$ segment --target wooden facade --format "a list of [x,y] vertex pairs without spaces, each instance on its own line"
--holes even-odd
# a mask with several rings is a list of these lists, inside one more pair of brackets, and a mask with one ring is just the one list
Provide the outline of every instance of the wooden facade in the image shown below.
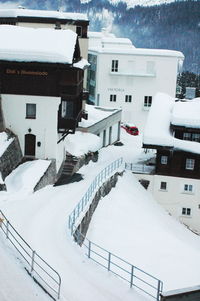
[[[72,65],[66,64],[43,63],[33,62],[16,62],[0,61],[0,94],[26,95],[47,96],[61,97],[61,102],[58,113],[58,132],[62,133],[68,130],[73,130],[74,132],[78,119],[80,119],[82,109],[83,89],[83,81],[84,71],[78,68],[74,68]],[[81,58],[75,57],[76,61]]]
[[[142,147],[152,149],[157,149],[156,161],[156,165],[155,174],[161,175],[179,177],[187,178],[200,179],[200,155],[195,153],[182,151],[171,147],[155,145],[150,145],[144,144]],[[200,142],[200,128],[193,128],[185,127],[181,126],[171,125],[171,129],[175,138],[182,140],[189,141]],[[189,167],[188,164],[192,164]]]

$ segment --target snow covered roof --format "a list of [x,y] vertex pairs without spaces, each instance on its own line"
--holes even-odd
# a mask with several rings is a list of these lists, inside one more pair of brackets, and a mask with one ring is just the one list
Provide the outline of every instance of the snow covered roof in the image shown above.
[[150,56],[158,56],[171,57],[175,57],[179,58],[183,60],[184,56],[181,52],[172,50],[160,49],[154,49],[136,48],[129,39],[125,38],[118,38],[114,35],[108,32],[104,31],[102,32],[89,32],[88,37],[89,35],[89,51],[94,52],[101,53],[120,54]]
[[171,121],[171,124],[179,126],[182,126],[192,128],[200,128],[200,98],[196,98],[191,101],[181,102],[177,102],[174,104]]
[[0,60],[12,61],[35,62],[42,62],[57,63],[72,64],[74,52],[77,39],[77,34],[70,30],[59,30],[43,28],[38,28],[36,29],[32,28],[7,25],[0,25],[0,37],[1,41],[0,46]]
[[38,10],[34,10],[18,8],[19,9],[0,9],[0,17],[8,18],[27,17],[49,18],[54,18],[62,20],[67,20],[65,19],[72,20],[81,20],[88,21],[87,15],[85,14],[80,13],[76,13],[56,11]]
[[96,106],[86,104],[85,109],[87,111],[88,115],[88,120],[81,119],[83,120],[80,122],[79,123],[79,127],[82,128],[87,128],[95,124],[112,115],[116,113],[117,112],[121,111],[121,109],[111,108],[105,107],[107,108]]
[[151,109],[148,115],[143,138],[143,144],[145,145],[160,146],[179,149],[184,151],[189,152],[200,154],[200,143],[193,141],[182,140],[177,138],[173,137],[172,133],[170,129],[171,122],[175,122],[179,125],[183,126],[200,128],[200,118],[197,120],[197,112],[195,112],[195,108],[196,109],[200,110],[200,103],[198,99],[188,103],[184,102],[176,103],[173,98],[163,93],[158,93],[153,100]]

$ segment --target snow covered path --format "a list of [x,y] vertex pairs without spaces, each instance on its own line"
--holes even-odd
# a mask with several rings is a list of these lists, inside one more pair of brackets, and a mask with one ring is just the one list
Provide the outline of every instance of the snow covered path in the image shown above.
[[[132,162],[144,156],[141,152],[140,145],[140,137],[127,136],[126,140],[127,144],[121,147],[112,146],[101,150],[99,159],[97,163],[90,163],[79,171],[83,176],[83,181],[55,187],[49,186],[33,194],[24,195],[21,190],[0,193],[0,207],[5,214],[20,233],[35,250],[60,273],[62,279],[61,300],[72,301],[92,300],[103,301],[143,301],[152,300],[134,289],[130,289],[127,284],[89,260],[84,255],[82,250],[72,240],[67,228],[68,216],[87,189],[96,175],[106,166],[117,158],[124,156],[126,162]],[[152,199],[148,193],[138,184],[131,173],[127,172],[107,197],[101,200],[94,216],[88,235],[96,243],[163,280],[165,289],[171,289],[175,286],[186,286],[199,284],[200,254],[200,238],[194,235],[167,215]],[[26,288],[22,283],[12,284],[26,290],[32,280],[26,280]],[[31,301],[39,300],[46,301],[39,287],[37,293],[43,297],[37,299],[27,298]],[[26,301],[19,298],[20,294],[15,290],[15,300]],[[4,293],[0,291],[0,297]],[[32,286],[29,290],[31,295]],[[4,301],[13,300],[8,298]]]
[[61,299],[73,301],[85,300],[112,301],[112,300],[127,301],[132,300],[145,301],[149,299],[141,295],[122,281],[101,268],[86,258],[82,251],[73,241],[67,230],[68,215],[85,192],[95,176],[107,165],[118,157],[121,150],[116,147],[110,147],[117,150],[116,152],[111,151],[107,153],[104,149],[97,163],[91,163],[81,169],[81,173],[85,179],[79,182],[56,187],[49,186],[33,194],[25,196],[19,193],[2,193],[0,204],[2,210],[19,232],[39,254],[59,272],[62,278],[61,295]]

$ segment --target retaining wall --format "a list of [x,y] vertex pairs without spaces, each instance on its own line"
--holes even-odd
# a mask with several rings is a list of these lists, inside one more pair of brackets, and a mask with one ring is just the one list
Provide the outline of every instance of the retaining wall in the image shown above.
[[[82,235],[82,237],[85,237],[91,220],[94,212],[101,198],[106,196],[116,184],[118,180],[118,176],[122,176],[123,172],[119,173],[120,172],[117,172],[106,181],[97,191],[90,205],[88,210],[86,211],[84,216],[83,218],[77,227],[77,230],[75,231],[74,236],[74,240],[76,241],[77,234],[76,232],[79,231]],[[78,243],[80,244],[78,245],[82,245],[84,239],[80,239]]]
[[22,154],[18,139],[17,137],[13,136],[14,140],[13,140],[0,158],[0,169],[2,176],[3,181],[11,172],[14,169],[18,166],[22,159]]
[[47,185],[54,184],[56,179],[56,161],[57,160],[53,159],[50,164],[48,168],[44,174],[36,185],[34,189],[34,192],[46,186]]

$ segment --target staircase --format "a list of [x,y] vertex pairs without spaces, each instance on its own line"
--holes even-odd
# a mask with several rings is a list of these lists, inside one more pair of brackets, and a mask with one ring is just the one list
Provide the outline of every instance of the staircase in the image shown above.
[[67,154],[66,157],[63,167],[62,171],[62,175],[71,176],[74,174],[76,165],[77,165],[79,159],[77,157],[70,155]]

